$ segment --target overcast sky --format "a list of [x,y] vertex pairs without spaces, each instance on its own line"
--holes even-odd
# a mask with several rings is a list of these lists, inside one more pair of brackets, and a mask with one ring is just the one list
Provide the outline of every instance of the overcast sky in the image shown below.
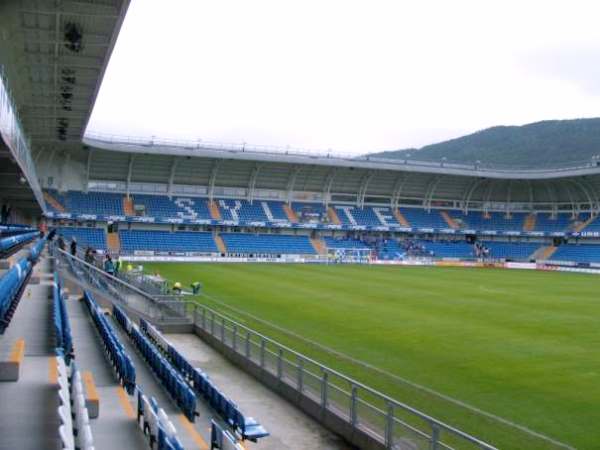
[[421,146],[495,125],[517,125],[541,120],[600,116],[600,1],[453,1],[251,0],[132,0],[98,97],[88,131],[139,136],[154,136],[324,149],[356,153]]

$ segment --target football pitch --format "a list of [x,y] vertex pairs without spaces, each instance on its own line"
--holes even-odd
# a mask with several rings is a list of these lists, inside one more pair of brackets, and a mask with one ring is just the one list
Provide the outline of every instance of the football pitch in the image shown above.
[[[202,281],[205,294],[197,300],[278,341],[397,399],[504,449],[566,448],[561,443],[580,449],[600,449],[600,277],[590,275],[513,270],[342,265],[193,264],[145,264],[145,269],[186,285],[194,281]],[[551,442],[526,430],[541,434],[557,442]]]

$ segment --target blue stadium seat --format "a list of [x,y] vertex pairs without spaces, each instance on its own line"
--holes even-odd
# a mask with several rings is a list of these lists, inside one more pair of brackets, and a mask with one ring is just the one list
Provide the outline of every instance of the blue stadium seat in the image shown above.
[[167,391],[186,416],[189,421],[194,422],[197,415],[197,399],[195,394],[183,378],[165,356],[161,354],[152,342],[132,324],[130,320],[120,308],[114,305],[113,312],[115,319],[127,333],[140,352],[142,356],[154,373],[159,379]]
[[473,246],[463,241],[435,241],[417,240],[418,243],[425,247],[426,251],[430,252],[431,256],[442,258],[470,258],[474,257]]
[[562,232],[569,231],[572,225],[577,219],[575,219],[569,214],[558,214],[553,219],[550,214],[542,213],[538,213],[536,218],[535,231],[556,232]]
[[175,232],[161,231],[139,230],[123,230],[119,232],[122,252],[132,253],[137,250],[146,251],[170,252],[216,253],[218,250],[212,234],[207,232]]
[[171,198],[167,196],[139,194],[134,194],[132,197],[134,206],[139,205],[144,207],[146,216],[161,218],[173,218],[193,220],[212,220],[206,199],[196,198],[176,195]]
[[19,303],[23,291],[31,274],[33,265],[27,258],[22,258],[19,262],[14,265],[0,277],[0,334],[3,334],[10,323]]
[[[176,368],[178,372],[192,387],[197,395],[202,395],[230,427],[235,432],[242,436],[242,439],[249,439],[255,442],[260,438],[270,435],[256,420],[243,414],[235,403],[231,400],[216,387],[205,373],[195,367],[168,342],[156,328],[143,319],[140,319],[140,330],[163,356]],[[119,310],[115,315],[118,319],[120,323],[126,320],[123,313]]]
[[252,254],[316,254],[315,250],[310,241],[308,236],[300,236],[280,234],[257,234],[235,233],[220,233],[229,253]]
[[89,291],[84,291],[83,300],[101,337],[104,346],[105,352],[117,374],[122,385],[129,394],[133,395],[136,385],[136,372],[135,367],[131,359],[128,355],[115,332],[101,310],[96,303],[92,295]]
[[331,249],[369,249],[370,247],[369,245],[359,240],[351,238],[342,238],[324,237],[324,239],[326,246]]
[[519,260],[528,260],[537,249],[542,245],[538,243],[518,243],[500,242],[482,241],[485,246],[490,249],[490,256],[493,258],[499,258]]
[[432,210],[428,212],[423,209],[417,208],[400,208],[400,211],[413,228],[426,228],[445,229],[450,228],[438,210]]
[[98,228],[67,227],[66,227],[58,228],[58,234],[62,235],[65,240],[70,241],[74,237],[80,247],[91,247],[95,249],[100,249],[104,250],[107,249],[106,234],[104,229]]
[[600,262],[600,245],[594,244],[567,244],[565,245],[560,245],[551,257],[550,259],[556,261],[590,262]]
[[60,196],[55,190],[50,192],[64,207],[67,212],[74,214],[105,215],[123,215],[123,194],[96,192],[85,193],[76,191],[69,191]]

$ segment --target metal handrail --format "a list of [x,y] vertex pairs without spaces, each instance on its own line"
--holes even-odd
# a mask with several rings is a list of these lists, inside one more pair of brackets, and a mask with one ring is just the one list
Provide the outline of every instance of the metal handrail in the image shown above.
[[98,275],[100,275],[114,282],[123,286],[148,299],[154,303],[158,303],[158,301],[150,295],[144,291],[129,283],[104,271],[93,265],[88,263],[82,259],[77,256],[75,256],[68,252],[57,247],[56,246],[56,250],[63,256],[71,259],[78,262],[79,264],[88,269],[94,271]]
[[[147,293],[135,286],[117,277],[111,275],[73,255],[63,250],[57,248],[59,254],[76,262],[83,267],[110,282],[126,288],[138,294],[157,306],[167,306],[175,304],[182,306],[185,316],[191,315],[190,320],[197,325],[199,312],[206,321],[207,315],[211,315],[209,319],[213,321],[212,332],[208,329],[206,331],[226,345],[224,334],[226,323],[235,337],[239,333],[246,334],[248,340],[252,336],[256,340],[260,341],[260,346],[266,352],[271,353],[274,358],[281,358],[284,352],[290,356],[289,365],[296,365],[304,373],[313,377],[319,376],[303,367],[307,364],[317,367],[321,374],[328,374],[351,386],[353,391],[362,393],[360,401],[358,395],[354,396],[349,392],[344,393],[348,398],[363,402],[372,410],[393,423],[398,423],[425,439],[433,440],[434,430],[447,432],[484,450],[497,450],[493,446],[433,417],[414,408],[341,373],[258,332],[207,306],[185,300],[173,301],[162,301]],[[431,435],[407,423],[395,416],[395,410],[407,412],[416,418],[429,424],[432,430]],[[363,399],[363,395],[378,399],[387,406],[388,412]],[[214,329],[217,321],[222,325],[221,335]],[[452,448],[439,441],[434,441],[444,448]],[[390,439],[384,435],[379,437],[387,443]],[[364,422],[359,418],[361,413],[357,412],[357,422]],[[267,350],[267,346],[273,347]],[[339,390],[339,386],[333,386]]]
[[498,450],[494,447],[456,428],[430,416],[412,407],[343,374],[336,370],[331,368],[268,337],[222,314],[207,306],[191,302],[186,303],[191,303],[197,308],[205,309],[218,318],[226,320],[239,329],[249,332],[264,341],[272,344],[276,347],[290,353],[297,358],[314,365],[318,367],[323,371],[336,376],[350,385],[358,388],[373,396],[378,397],[386,403],[415,415],[421,419],[442,429],[465,439],[483,449],[490,450]]

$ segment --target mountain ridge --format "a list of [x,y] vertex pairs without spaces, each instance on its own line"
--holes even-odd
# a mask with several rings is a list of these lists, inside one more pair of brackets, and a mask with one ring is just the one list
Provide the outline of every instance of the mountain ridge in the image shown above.
[[490,127],[470,134],[419,148],[413,148],[375,153],[369,155],[390,158],[406,159],[409,152],[411,160],[433,161],[442,161],[444,157],[448,163],[474,164],[478,161],[483,164],[492,164],[522,166],[557,165],[590,160],[593,156],[600,155],[600,118],[585,118],[583,119],[555,120],[546,120],[518,126],[502,125]]

